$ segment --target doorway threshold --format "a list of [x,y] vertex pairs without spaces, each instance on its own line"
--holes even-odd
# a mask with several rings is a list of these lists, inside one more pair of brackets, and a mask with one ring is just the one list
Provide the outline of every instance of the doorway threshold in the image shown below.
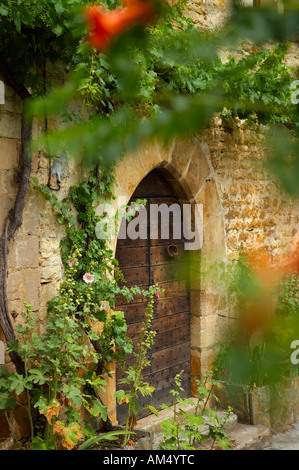
[[[164,420],[168,419],[173,420],[174,414],[174,405],[167,409],[159,411],[159,416],[152,414],[146,417],[139,419],[133,431],[144,436],[138,440],[138,444],[135,450],[150,450],[157,449],[159,444],[163,439],[163,435],[161,425]],[[187,399],[193,402],[184,406],[178,407],[187,413],[194,413],[198,399],[194,397],[191,397]],[[237,423],[238,417],[234,414],[229,417],[229,418],[226,424],[226,430],[229,431],[234,429]],[[226,412],[219,409],[218,414],[224,416]],[[208,432],[208,421],[204,427],[206,427],[206,432]],[[205,432],[204,428],[202,432]]]

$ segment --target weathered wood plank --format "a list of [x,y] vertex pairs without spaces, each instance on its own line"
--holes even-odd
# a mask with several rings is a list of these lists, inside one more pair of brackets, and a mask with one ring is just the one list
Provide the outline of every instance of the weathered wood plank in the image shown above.
[[182,343],[177,345],[173,347],[169,347],[158,351],[152,354],[152,373],[172,366],[176,364],[180,364],[190,360],[190,343],[188,342],[186,343]]
[[[189,297],[187,294],[182,296],[175,296],[167,298],[162,299],[160,298],[155,301],[154,308],[154,318],[157,318],[161,316],[171,315],[182,312],[189,312]],[[118,304],[117,308],[124,312],[125,318],[127,324],[138,322],[142,322],[144,319],[147,304],[144,300],[139,302],[135,302],[123,304]]]

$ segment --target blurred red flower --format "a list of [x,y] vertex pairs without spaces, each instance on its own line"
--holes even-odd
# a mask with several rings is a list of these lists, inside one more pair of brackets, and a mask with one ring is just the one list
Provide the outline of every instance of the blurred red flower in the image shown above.
[[275,303],[273,295],[275,291],[279,292],[278,287],[284,276],[289,273],[296,272],[299,268],[299,244],[297,244],[295,250],[285,255],[275,259],[266,248],[248,251],[246,257],[250,267],[255,276],[260,288],[256,297],[245,298],[241,307],[241,313],[239,321],[239,325],[242,333],[249,337],[257,331],[266,331],[272,325],[275,320]]
[[155,8],[152,0],[125,0],[124,7],[115,9],[110,11],[105,10],[103,6],[99,4],[90,6],[85,9],[85,15],[89,31],[88,38],[89,43],[98,50],[106,50],[113,39],[134,24],[139,23],[143,23],[145,24],[153,20],[155,13]]

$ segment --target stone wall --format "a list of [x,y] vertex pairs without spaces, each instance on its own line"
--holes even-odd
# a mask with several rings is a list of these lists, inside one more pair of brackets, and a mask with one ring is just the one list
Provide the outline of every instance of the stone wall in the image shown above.
[[214,169],[221,197],[225,221],[226,239],[228,258],[233,259],[237,257],[241,245],[258,247],[263,245],[268,247],[275,256],[290,251],[295,247],[298,240],[298,226],[299,220],[298,201],[288,196],[280,187],[279,183],[265,166],[267,155],[265,138],[262,133],[256,133],[243,122],[239,122],[231,128],[224,127],[221,117],[214,120],[213,126],[201,136],[208,143],[211,159],[211,163]]
[[251,389],[247,385],[233,384],[222,382],[222,388],[216,391],[216,395],[224,408],[228,406],[232,407],[240,422],[253,425],[261,425],[266,427],[275,433],[285,431],[291,425],[298,420],[299,416],[298,411],[299,394],[298,393],[298,377],[295,377],[286,379],[282,382],[273,383]]
[[[134,155],[128,155],[116,168],[118,185],[117,194],[129,198],[143,177],[156,166],[168,173],[168,178],[179,193],[183,189],[189,202],[203,204],[204,218],[204,243],[201,255],[201,266],[195,256],[192,268],[197,273],[202,272],[197,284],[191,288],[192,375],[195,379],[210,366],[213,356],[212,345],[221,338],[232,328],[235,314],[222,283],[222,278],[229,260],[237,257],[241,243],[250,246],[267,245],[276,255],[290,250],[296,241],[298,226],[298,201],[292,200],[282,193],[274,179],[263,166],[265,154],[265,143],[261,134],[256,134],[242,122],[229,129],[217,116],[208,130],[184,142],[174,142],[167,150],[158,145],[146,146]],[[40,333],[44,330],[46,323],[46,303],[54,296],[62,275],[59,242],[63,234],[63,227],[57,223],[50,205],[38,194],[29,188],[22,224],[9,246],[8,297],[13,326],[20,321],[24,300],[32,305],[34,312],[38,313]],[[5,104],[0,104],[0,231],[3,226],[4,219],[13,204],[17,189],[14,177],[20,150],[21,114],[21,102],[7,85],[5,91]],[[224,20],[225,0],[188,2],[188,8],[197,22],[209,22],[208,27]],[[48,179],[49,162],[42,153],[36,153],[33,160],[32,176],[37,176],[40,181],[46,183]],[[70,160],[66,179],[63,179],[61,192],[57,193],[61,198],[67,193],[69,186],[80,179],[82,169]],[[115,420],[113,395],[115,384],[113,377],[110,381],[105,400],[109,405],[110,416]],[[34,122],[34,134],[38,133],[41,128],[39,123]],[[6,354],[7,368],[12,367]],[[0,340],[4,341],[1,330]]]
[[[203,264],[193,264],[193,269],[206,273],[191,290],[192,362],[192,376],[196,379],[211,363],[214,354],[211,346],[231,329],[235,313],[228,301],[227,294],[220,284],[227,261],[237,257],[242,242],[247,246],[259,246],[265,244],[276,254],[290,250],[296,239],[298,224],[298,202],[291,200],[281,193],[276,182],[263,166],[264,156],[263,138],[255,134],[242,123],[230,129],[225,126],[217,116],[208,130],[186,142],[174,142],[170,149],[148,146],[135,155],[128,155],[116,168],[118,184],[117,194],[129,198],[143,177],[156,166],[168,169],[171,182],[177,190],[182,186],[190,201],[203,204],[204,228],[204,243],[202,253]],[[57,223],[50,205],[30,187],[23,216],[23,223],[10,244],[8,287],[9,308],[14,326],[20,321],[24,301],[29,302],[39,317],[39,330],[43,331],[46,324],[46,302],[55,295],[57,286],[62,276],[62,269],[59,251],[59,242],[63,234],[62,226]],[[13,202],[17,188],[14,179],[14,169],[17,165],[20,145],[20,113],[9,111],[17,108],[18,101],[8,89],[6,105],[1,105],[0,138],[0,192],[1,224]],[[34,156],[32,174],[45,183],[48,178],[48,160],[40,153]],[[72,183],[79,180],[81,171],[73,162],[69,162],[68,178],[64,178],[59,197],[63,197]],[[110,401],[115,384],[111,380],[106,399]],[[13,116],[17,124],[11,125]]]

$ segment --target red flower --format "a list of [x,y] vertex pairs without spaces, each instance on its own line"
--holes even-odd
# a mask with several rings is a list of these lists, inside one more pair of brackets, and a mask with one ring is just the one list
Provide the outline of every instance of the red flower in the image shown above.
[[89,30],[88,39],[92,46],[99,50],[104,50],[108,48],[112,40],[118,35],[126,30],[135,23],[145,23],[149,22],[154,18],[155,10],[151,0],[125,0],[126,7],[118,8],[107,12],[101,5],[96,5],[90,6],[85,9],[85,16],[87,20]]
[[299,243],[294,251],[282,256],[275,258],[271,256],[269,252],[265,249],[254,250],[247,253],[246,257],[250,267],[255,276],[255,279],[259,282],[260,291],[256,297],[249,296],[242,305],[242,309],[239,321],[239,325],[244,335],[250,336],[258,331],[265,331],[271,326],[275,320],[275,302],[273,302],[273,292],[286,274],[294,272],[299,267]]

